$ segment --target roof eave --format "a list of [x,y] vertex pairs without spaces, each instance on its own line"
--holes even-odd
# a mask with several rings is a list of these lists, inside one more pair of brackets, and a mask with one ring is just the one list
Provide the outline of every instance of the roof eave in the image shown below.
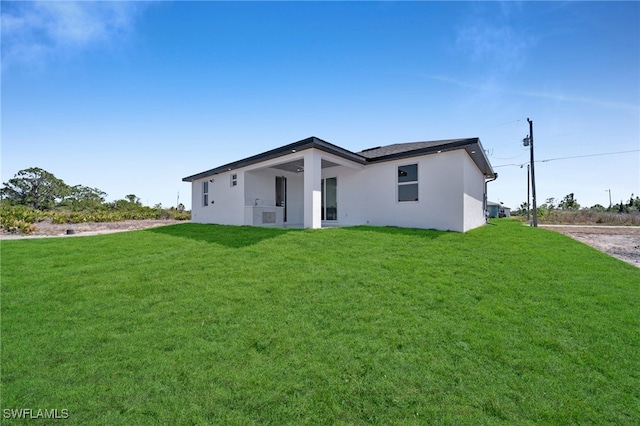
[[413,157],[449,151],[462,148],[477,142],[477,138],[470,139],[464,139],[444,145],[439,145],[400,152],[372,158],[368,158],[368,162],[371,163],[390,161],[398,159]]
[[480,138],[476,138],[475,149],[471,149],[467,148],[467,152],[468,154],[476,164],[485,177],[491,179],[497,179],[497,174],[493,169],[486,155],[486,152],[483,147],[479,139]]
[[468,138],[454,141],[445,145],[439,145],[401,152],[368,159],[368,163],[373,163],[390,161],[399,159],[408,158],[424,155],[428,155],[451,151],[459,149],[464,149],[474,162],[486,178],[496,178],[496,174],[493,170],[483,148],[479,138]]
[[268,151],[230,163],[196,174],[183,178],[182,182],[190,182],[210,176],[248,166],[300,151],[308,149],[315,148],[344,158],[362,164],[366,164],[366,159],[360,155],[337,146],[313,136],[269,151]]
[[210,176],[248,166],[307,149],[313,148],[342,157],[360,164],[370,164],[439,153],[461,149],[465,149],[468,154],[486,178],[495,178],[497,175],[493,170],[478,137],[456,140],[445,145],[439,145],[372,158],[368,158],[313,136],[296,142],[212,169],[183,178],[183,182],[190,182]]

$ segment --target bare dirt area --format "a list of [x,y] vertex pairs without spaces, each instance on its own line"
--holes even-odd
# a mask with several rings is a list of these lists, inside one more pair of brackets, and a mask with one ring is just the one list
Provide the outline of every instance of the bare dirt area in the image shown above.
[[42,238],[45,237],[69,237],[95,235],[118,232],[137,230],[188,222],[189,221],[169,220],[155,220],[148,219],[144,220],[131,220],[115,222],[90,222],[71,224],[53,224],[50,220],[39,222],[35,224],[36,228],[34,232],[28,235],[11,233],[3,231],[0,235],[0,239]]
[[585,225],[538,225],[541,227],[561,233],[635,266],[640,268],[640,227],[636,226],[607,226]]

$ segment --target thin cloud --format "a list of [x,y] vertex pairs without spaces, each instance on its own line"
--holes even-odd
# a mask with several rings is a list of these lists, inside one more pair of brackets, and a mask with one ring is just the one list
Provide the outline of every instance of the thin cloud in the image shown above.
[[525,64],[527,51],[532,43],[532,39],[522,27],[516,23],[522,18],[522,5],[499,2],[473,8],[471,12],[456,29],[457,36],[456,41],[456,46],[458,50],[482,67],[486,66],[493,72],[503,73],[519,69]]
[[50,60],[62,55],[73,54],[100,45],[105,46],[120,40],[132,31],[135,17],[139,8],[137,3],[121,2],[81,2],[11,2],[3,3],[2,14],[2,51],[3,69],[18,64],[34,67],[38,67]]
[[493,69],[497,68],[504,71],[508,71],[519,68],[525,63],[525,55],[528,44],[525,39],[510,26],[506,25],[500,26],[494,26],[483,24],[459,28],[458,31],[457,46],[463,51],[469,53],[472,60],[482,63],[492,64]]
[[584,104],[607,108],[626,110],[636,113],[639,113],[639,106],[633,104],[617,102],[605,100],[573,96],[548,92],[510,89],[488,84],[484,85],[454,79],[449,77],[428,75],[427,78],[449,84],[480,91],[485,91],[523,96],[546,99],[559,102],[567,102]]

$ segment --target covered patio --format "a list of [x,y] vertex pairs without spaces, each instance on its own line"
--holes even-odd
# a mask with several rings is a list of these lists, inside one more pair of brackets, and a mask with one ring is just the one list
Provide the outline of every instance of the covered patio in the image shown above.
[[336,219],[337,205],[337,180],[333,178],[323,179],[331,174],[328,169],[340,166],[359,169],[361,165],[316,149],[308,149],[299,153],[294,150],[288,155],[269,161],[256,164],[256,168],[247,168],[244,173],[245,214],[244,221],[245,225],[311,228],[318,228],[329,225],[331,221]]

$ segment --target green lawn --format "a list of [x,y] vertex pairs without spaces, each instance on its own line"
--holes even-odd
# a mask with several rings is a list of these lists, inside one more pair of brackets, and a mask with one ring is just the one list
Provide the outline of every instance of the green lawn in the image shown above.
[[556,233],[502,220],[466,234],[408,229],[363,227],[314,230],[285,230],[188,224],[104,236],[3,241],[1,245],[1,407],[6,421],[6,409],[67,409],[68,419],[46,424],[323,424],[640,424],[640,270]]

